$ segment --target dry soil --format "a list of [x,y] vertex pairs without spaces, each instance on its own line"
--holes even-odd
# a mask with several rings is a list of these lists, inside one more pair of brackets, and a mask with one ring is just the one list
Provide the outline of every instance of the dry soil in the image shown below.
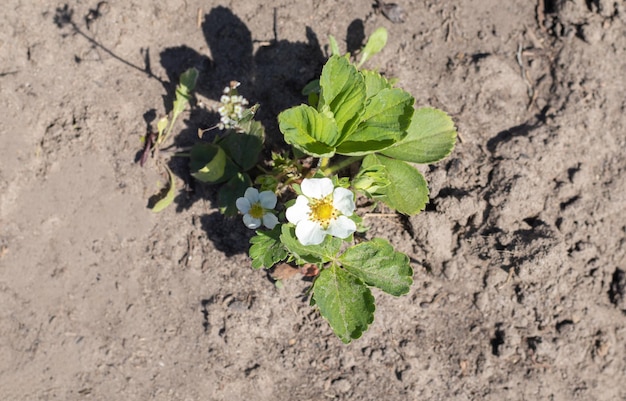
[[[0,399],[5,400],[610,400],[626,400],[626,96],[626,1],[610,0],[398,0],[404,11],[403,22],[392,22],[367,0],[187,1],[69,1],[4,0],[0,8]],[[183,160],[171,161],[181,191],[173,206],[156,215],[146,205],[164,179],[152,161],[139,167],[140,138],[171,106],[171,95],[179,73],[194,65],[201,71],[196,103],[177,127],[172,149],[194,143],[197,130],[216,123],[215,106],[221,90],[231,80],[242,81],[241,94],[261,105],[259,116],[266,125],[271,146],[280,146],[275,114],[304,100],[299,90],[319,73],[328,52],[328,35],[336,36],[342,49],[357,52],[365,37],[382,25],[389,30],[389,45],[369,63],[415,96],[417,106],[435,106],[451,114],[460,132],[456,149],[446,161],[421,168],[430,184],[431,201],[425,212],[413,217],[368,215],[369,235],[383,237],[411,257],[415,282],[409,295],[396,298],[377,292],[377,315],[368,333],[348,346],[341,343],[305,297],[311,282],[294,277],[278,290],[265,272],[252,270],[246,253],[251,233],[236,219],[223,218],[216,207],[216,190],[191,181]]]

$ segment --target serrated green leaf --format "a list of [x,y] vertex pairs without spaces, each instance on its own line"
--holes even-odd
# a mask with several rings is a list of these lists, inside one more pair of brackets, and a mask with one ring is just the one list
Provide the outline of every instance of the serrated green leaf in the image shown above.
[[317,157],[331,157],[334,153],[334,146],[339,138],[336,124],[334,120],[326,115],[318,112],[315,108],[307,105],[301,105],[285,110],[278,115],[279,127],[284,136],[286,142],[294,146],[307,154]]
[[249,254],[252,259],[252,267],[256,269],[263,268],[270,268],[279,262],[287,258],[288,254],[287,251],[280,240],[281,226],[277,225],[273,230],[262,230],[256,231],[256,235],[250,239],[251,246],[249,250]]
[[366,99],[369,99],[380,92],[383,89],[387,89],[392,88],[391,83],[384,77],[377,72],[373,71],[365,70],[361,72],[364,78],[366,87]]
[[347,155],[363,155],[389,147],[403,138],[406,134],[406,130],[410,123],[414,110],[413,106],[414,98],[407,92],[397,88],[386,88],[381,90],[371,98],[366,106],[361,122],[355,131],[343,139],[337,147],[337,153]]
[[382,50],[386,44],[388,36],[387,30],[383,26],[374,31],[367,41],[366,45],[363,49],[361,54],[361,58],[358,65],[359,69],[362,64],[363,64],[370,58]]
[[321,111],[327,109],[332,113],[341,138],[347,136],[356,128],[361,116],[365,99],[365,85],[364,78],[355,67],[348,61],[346,57],[332,56],[327,62],[323,68],[320,80],[321,91],[318,108]]
[[171,204],[172,204],[175,198],[176,190],[175,178],[171,170],[165,165],[165,169],[167,170],[169,182],[168,185],[168,189],[164,196],[156,202],[152,208],[153,212],[157,213],[163,210]]
[[252,133],[245,132],[237,133],[231,130],[229,134],[219,139],[217,143],[226,153],[230,158],[234,162],[239,166],[241,171],[246,171],[252,168],[257,164],[258,158],[263,146],[263,137],[258,133],[262,133],[262,125],[256,121],[252,121],[247,124],[248,128],[255,127],[255,131]]
[[326,319],[337,336],[346,344],[360,337],[373,321],[375,308],[374,298],[369,288],[359,279],[336,265],[333,265],[329,268],[322,270],[314,283],[312,301],[319,309],[322,316]]
[[409,264],[409,259],[405,254],[395,251],[391,245],[385,239],[375,238],[370,241],[359,244],[347,249],[341,256],[339,260],[345,270],[354,275],[368,285],[377,287],[383,291],[392,295],[397,296],[405,294],[411,289],[413,271]]
[[284,245],[300,262],[313,263],[325,263],[335,258],[340,249],[342,243],[341,239],[328,235],[326,237],[322,243],[318,245],[302,245],[297,238],[295,234],[295,227],[290,224],[283,224],[282,226],[280,240]]
[[452,120],[446,113],[440,110],[432,108],[421,108],[416,110],[412,118],[411,123],[407,129],[407,136],[397,143],[381,152],[383,154],[393,158],[418,163],[433,163],[438,161],[449,155],[455,145],[457,133]]
[[412,166],[403,161],[392,159],[382,155],[374,154],[365,157],[362,164],[362,168],[369,168],[370,166],[381,165],[385,166],[390,183],[387,187],[381,188],[379,192],[385,194],[378,198],[392,208],[403,214],[412,215],[417,213],[423,209],[428,201],[428,188],[425,180],[421,173]]
[[238,173],[221,187],[218,193],[218,201],[220,212],[226,216],[234,216],[238,214],[238,210],[236,206],[236,199],[242,196],[247,188],[251,187],[252,183],[250,177],[244,173]]
[[238,172],[237,166],[228,158],[225,152],[221,147],[214,144],[204,143],[197,143],[192,146],[190,153],[190,170],[192,176],[202,182],[217,183],[223,182],[228,180]]

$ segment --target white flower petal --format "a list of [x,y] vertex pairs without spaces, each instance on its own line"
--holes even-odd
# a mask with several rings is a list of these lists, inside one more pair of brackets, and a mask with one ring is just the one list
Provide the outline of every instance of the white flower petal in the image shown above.
[[308,204],[308,200],[304,195],[299,195],[296,200],[295,204],[286,210],[286,217],[289,222],[296,224],[302,220],[305,220],[308,216],[310,212],[310,208]]
[[275,194],[271,191],[264,191],[259,194],[259,199],[261,206],[265,209],[274,209],[276,205],[277,201],[277,198]]
[[244,214],[248,213],[250,211],[251,207],[250,201],[244,197],[241,197],[236,200],[236,206],[239,211]]
[[333,196],[333,206],[337,209],[344,215],[351,216],[355,208],[354,198],[354,194],[349,190],[345,188],[339,187],[334,189]]
[[244,197],[249,201],[251,205],[259,202],[259,193],[257,189],[253,187],[248,187],[250,188],[247,188],[244,194]]
[[344,239],[346,238],[356,231],[356,224],[352,220],[345,216],[340,216],[335,220],[331,222],[326,230],[327,233],[333,236]]
[[333,184],[331,179],[327,178],[312,178],[308,179],[304,179],[301,184],[301,189],[304,195],[310,198],[320,199],[332,193],[334,188]]
[[307,220],[302,220],[297,224],[295,232],[297,237],[301,244],[306,245],[317,245],[323,242],[326,235],[320,224]]
[[261,225],[261,219],[255,218],[248,214],[243,215],[243,221],[246,226],[247,227],[251,229],[256,229],[260,227]]
[[263,225],[269,229],[273,229],[278,223],[278,219],[274,214],[270,213],[265,213],[262,220],[263,221]]

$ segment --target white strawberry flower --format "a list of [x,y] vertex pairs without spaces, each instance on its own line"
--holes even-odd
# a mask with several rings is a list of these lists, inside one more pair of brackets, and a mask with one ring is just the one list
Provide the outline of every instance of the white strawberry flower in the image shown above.
[[272,212],[276,205],[277,201],[276,195],[270,191],[264,191],[260,193],[256,188],[250,187],[245,191],[244,196],[237,199],[236,204],[237,208],[243,215],[243,221],[246,226],[251,229],[256,229],[263,225],[269,229],[273,229],[278,223],[278,219]]
[[295,204],[287,209],[286,214],[287,220],[296,225],[296,236],[302,245],[317,245],[323,242],[326,235],[330,235],[344,239],[356,231],[356,224],[348,216],[352,215],[355,209],[354,195],[350,190],[340,187],[335,188],[330,178],[311,178],[302,180],[301,186],[302,194],[297,197]]

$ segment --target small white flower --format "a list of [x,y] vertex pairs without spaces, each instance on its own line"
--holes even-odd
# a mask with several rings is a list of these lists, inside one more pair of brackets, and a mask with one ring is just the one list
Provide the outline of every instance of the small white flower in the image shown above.
[[256,188],[250,187],[245,191],[244,196],[237,199],[236,204],[239,211],[244,214],[243,221],[246,226],[251,229],[256,229],[263,225],[269,229],[273,229],[278,223],[278,219],[272,212],[277,202],[276,195],[270,191],[263,191],[260,194]]
[[346,216],[351,216],[355,210],[354,195],[350,190],[340,187],[335,188],[330,178],[313,178],[303,180],[301,184],[302,195],[298,196],[294,205],[288,208],[286,212],[287,220],[296,225],[296,236],[302,245],[317,245],[323,242],[326,235],[330,235],[341,238],[346,238],[356,231],[356,224]]
[[218,123],[218,128],[223,129],[236,128],[239,122],[242,118],[249,101],[242,96],[237,94],[236,88],[239,86],[239,82],[232,81],[229,86],[225,88],[220,98],[221,107],[217,108],[220,115],[220,123]]

